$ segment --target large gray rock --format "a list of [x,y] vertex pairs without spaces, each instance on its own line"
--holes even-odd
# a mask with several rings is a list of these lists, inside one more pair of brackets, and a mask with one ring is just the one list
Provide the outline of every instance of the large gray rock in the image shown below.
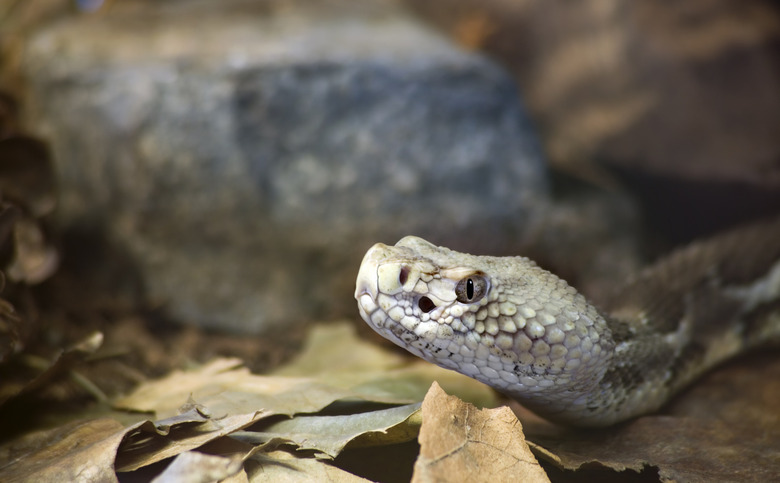
[[60,219],[65,226],[84,223],[99,227],[133,259],[150,301],[162,302],[174,318],[206,326],[253,332],[308,319],[354,314],[352,292],[356,270],[364,250],[375,241],[391,242],[412,233],[480,252],[508,251],[514,233],[533,220],[546,198],[546,180],[537,142],[508,75],[481,56],[460,51],[385,2],[255,2],[237,1],[119,2],[102,15],[69,17],[40,29],[29,39],[24,66],[29,83],[28,122],[53,145],[61,182]]

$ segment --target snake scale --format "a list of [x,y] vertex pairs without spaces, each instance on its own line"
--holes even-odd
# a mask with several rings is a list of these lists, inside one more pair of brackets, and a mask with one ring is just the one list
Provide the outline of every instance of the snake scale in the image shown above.
[[658,409],[672,396],[714,365],[755,346],[780,337],[780,219],[739,229],[682,248],[637,274],[616,291],[613,301],[598,309],[566,282],[524,257],[474,256],[439,247],[417,237],[407,236],[391,247],[378,242],[366,254],[359,269],[355,294],[361,316],[376,332],[423,359],[471,377],[489,385],[551,421],[583,427],[608,426]]

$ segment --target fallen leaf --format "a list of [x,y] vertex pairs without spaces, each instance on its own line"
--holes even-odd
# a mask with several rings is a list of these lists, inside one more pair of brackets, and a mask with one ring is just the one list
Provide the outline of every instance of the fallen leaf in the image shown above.
[[[473,401],[486,405],[495,402],[495,395],[490,388],[470,378],[418,360],[413,361],[359,340],[354,334],[354,329],[346,325],[331,325],[313,331],[307,347],[298,360],[273,375],[265,376],[251,374],[238,359],[217,359],[196,370],[174,372],[162,379],[145,383],[129,395],[116,401],[115,407],[140,411],[154,412],[160,417],[173,416],[190,395],[216,414],[247,413],[261,408],[276,414],[292,415],[300,413],[316,413],[336,401],[353,400],[402,405],[420,401],[433,380],[437,380],[445,387]],[[348,364],[339,358],[339,354],[353,354],[362,354],[360,359],[347,356]],[[310,369],[315,365],[328,370],[314,371]]]
[[300,416],[271,423],[256,430],[243,432],[237,438],[245,441],[262,442],[275,438],[285,438],[298,445],[300,450],[315,450],[323,453],[331,458],[335,458],[347,444],[352,443],[357,446],[394,444],[409,441],[417,437],[419,425],[419,413],[420,403],[355,414],[332,416]]
[[173,461],[162,473],[152,480],[153,483],[175,483],[179,482],[198,483],[208,483],[216,481],[220,481],[237,474],[243,469],[241,458],[228,458],[200,453],[193,451],[188,451],[178,455]]
[[[339,385],[350,384],[358,391],[366,391],[378,396],[404,398],[414,401],[421,401],[433,381],[437,381],[445,390],[481,407],[494,406],[497,399],[493,390],[469,377],[437,366],[404,353],[393,352],[357,337],[353,324],[347,322],[312,327],[301,352],[291,363],[273,372],[273,375],[298,376],[311,377],[317,375],[318,379]],[[367,381],[363,385],[356,381]]]
[[124,436],[125,430],[119,422],[111,419],[97,419],[92,421],[71,423],[52,430],[36,432],[8,443],[0,447],[0,481],[11,482],[22,481],[117,481],[114,470],[114,461],[117,450]]
[[204,415],[196,408],[188,412],[168,419],[155,422],[145,421],[125,428],[119,421],[108,418],[77,422],[61,426],[55,429],[33,433],[12,441],[0,447],[0,481],[116,481],[115,471],[128,472],[191,450],[248,426],[265,415],[261,412],[214,419]]
[[298,458],[284,451],[276,451],[259,455],[245,464],[247,474],[251,483],[261,483],[265,482],[278,483],[292,483],[296,482],[307,483],[314,481],[325,481],[333,483],[367,483],[368,480],[347,472],[315,458]]
[[355,390],[348,386],[363,383],[378,375],[371,373],[364,374],[358,379],[354,378],[350,381],[322,381],[313,378],[252,375],[246,368],[236,366],[241,362],[234,359],[217,359],[196,370],[188,371],[176,371],[163,379],[146,383],[138,387],[133,393],[115,402],[116,407],[141,411],[155,412],[160,416],[168,416],[176,413],[177,409],[190,395],[216,414],[233,414],[262,409],[278,414],[315,413],[336,401],[346,399],[361,399],[380,403],[403,404],[415,402],[408,397],[389,395],[382,391],[372,391],[370,386]]
[[145,421],[127,429],[126,435],[116,455],[116,471],[129,472],[196,448],[248,426],[269,414],[261,410],[244,414],[226,415],[213,418],[203,414],[203,409],[192,409],[186,413],[156,422]]
[[[115,407],[156,413],[160,420],[147,420],[124,427],[115,419],[99,419],[111,429],[91,438],[81,438],[108,452],[98,457],[65,451],[57,443],[65,435],[55,432],[38,441],[35,458],[26,458],[22,465],[6,450],[6,464],[0,464],[11,475],[49,475],[47,462],[67,457],[66,476],[83,467],[94,472],[99,470],[114,479],[117,471],[127,475],[164,460],[175,458],[177,462],[159,475],[160,481],[168,479],[189,479],[187,471],[207,475],[212,470],[233,481],[319,480],[329,478],[338,481],[364,481],[359,477],[316,460],[335,457],[346,447],[359,449],[367,446],[388,445],[414,440],[420,423],[419,402],[431,380],[446,381],[478,400],[489,401],[495,397],[490,389],[468,378],[377,348],[356,338],[352,329],[336,325],[314,333],[302,357],[282,370],[286,375],[259,376],[250,373],[238,359],[218,359],[195,370],[173,372],[163,379],[142,384],[130,395],[115,402]],[[60,371],[71,366],[66,362],[75,357],[77,361],[99,345],[99,336],[94,336],[61,358],[55,366],[60,369],[31,385],[31,391]],[[251,425],[256,444],[246,444],[234,438]],[[294,418],[269,420],[266,426],[262,420],[273,415],[286,415]],[[244,461],[244,468],[234,473],[233,461]],[[41,470],[35,468],[35,461],[43,461]],[[327,407],[330,414],[314,414]],[[64,430],[78,435],[67,425]],[[349,352],[348,358],[338,357]]]
[[526,444],[521,425],[512,411],[506,407],[479,410],[473,406],[445,393],[435,382],[431,387],[422,404],[423,420],[419,436],[420,454],[414,468],[413,482],[449,481],[490,482],[513,481],[536,482],[550,482]]
[[357,337],[352,324],[342,322],[328,325],[315,325],[310,329],[300,353],[288,364],[273,371],[274,375],[282,376],[311,377],[318,375],[328,376],[336,373],[345,372],[381,370],[402,366],[410,359],[399,353],[393,353],[374,344],[370,344]]

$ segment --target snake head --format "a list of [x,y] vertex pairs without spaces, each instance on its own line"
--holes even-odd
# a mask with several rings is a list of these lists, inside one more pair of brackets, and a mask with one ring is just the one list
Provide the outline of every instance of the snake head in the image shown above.
[[[434,245],[418,237],[406,236],[394,246],[375,244],[365,255],[357,277],[355,297],[362,317],[379,334],[421,358],[472,377],[522,400],[546,400],[544,393],[567,392],[566,403],[570,403],[598,381],[611,351],[611,340],[602,336],[606,328],[602,317],[567,283],[523,257],[493,257],[469,255]],[[572,392],[572,384],[580,388]]]
[[457,263],[447,257],[449,250],[438,247],[418,237],[407,236],[393,246],[378,243],[367,252],[361,265],[357,279],[355,296],[362,317],[375,331],[418,356],[431,360],[423,351],[432,351],[442,354],[453,338],[455,330],[468,331],[467,327],[457,321],[470,309],[485,306],[490,298],[491,286],[489,277],[481,270]]

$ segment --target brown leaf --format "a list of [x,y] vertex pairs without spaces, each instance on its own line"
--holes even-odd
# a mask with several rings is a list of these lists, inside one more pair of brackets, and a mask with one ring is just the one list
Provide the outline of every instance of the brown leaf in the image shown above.
[[347,472],[318,460],[310,458],[298,458],[283,451],[276,451],[269,453],[265,453],[261,456],[256,457],[254,461],[247,462],[246,469],[250,482],[255,483],[265,482],[280,483],[323,481],[338,483],[367,483],[368,480]]
[[509,408],[505,407],[479,410],[453,396],[449,396],[434,382],[425,398],[422,407],[423,421],[419,437],[421,448],[419,458],[415,464],[413,482],[443,481],[496,482],[506,481],[549,482],[547,476],[534,457],[525,441],[521,424]]
[[442,368],[408,355],[390,351],[357,337],[353,323],[343,322],[324,326],[314,326],[310,332],[301,354],[289,364],[275,371],[273,375],[300,376],[318,376],[319,380],[342,386],[350,385],[377,395],[383,394],[387,397],[405,398],[415,402],[422,400],[432,381],[436,381],[447,391],[456,395],[464,400],[483,407],[496,405],[495,393],[485,385],[456,372]]
[[0,466],[0,481],[19,481],[117,481],[113,468],[113,464],[117,449],[124,436],[124,430],[121,423],[108,418],[82,422],[76,422],[51,430],[34,433],[0,447],[0,461],[8,462]]
[[153,483],[172,483],[176,482],[205,483],[220,481],[237,474],[243,469],[241,458],[228,458],[200,453],[193,451],[188,451],[178,455],[173,461],[162,473],[152,480]]
[[260,410],[245,414],[238,414],[211,418],[203,407],[199,407],[183,414],[153,423],[149,421],[143,422],[129,428],[116,456],[116,470],[122,472],[132,471],[137,469],[196,448],[248,426],[269,414]]
[[[266,415],[262,412],[214,418],[201,414],[206,410],[202,407],[171,418],[155,422],[145,421],[126,427],[114,419],[104,418],[67,424],[52,430],[37,432],[12,441],[0,447],[0,481],[116,481],[115,471],[131,471],[192,450],[250,425]],[[221,465],[225,478],[239,470],[232,461],[241,461],[243,455],[231,455],[227,465]],[[204,472],[206,463],[198,463],[200,472]]]
[[345,372],[376,370],[385,370],[403,365],[410,359],[399,353],[394,353],[383,349],[375,344],[367,343],[356,336],[353,324],[345,323],[337,323],[325,325],[315,325],[311,328],[301,351],[294,360],[284,366],[273,371],[273,375],[286,376],[305,376],[310,377],[315,375]]
[[283,438],[305,450],[315,450],[334,459],[348,444],[352,447],[375,445],[389,445],[413,440],[418,436],[420,403],[408,405],[344,415],[303,415],[270,423],[257,428],[253,431],[242,432],[238,439],[256,441],[266,441],[276,438]]
[[345,325],[331,325],[313,331],[306,348],[300,358],[281,370],[276,375],[264,376],[252,374],[236,359],[217,359],[196,370],[174,372],[163,379],[142,384],[131,394],[117,401],[117,407],[139,411],[155,411],[159,418],[176,414],[180,405],[191,395],[200,403],[210,408],[216,414],[230,414],[245,413],[262,408],[278,414],[315,413],[336,401],[349,399],[391,404],[408,404],[420,401],[433,380],[440,381],[444,387],[472,400],[486,405],[495,402],[495,396],[490,388],[470,378],[416,359],[406,358],[361,341],[355,336],[353,327]]
[[132,393],[116,402],[117,407],[135,410],[155,412],[162,417],[176,414],[178,407],[186,401],[190,395],[200,403],[208,407],[216,414],[237,414],[262,409],[270,410],[278,414],[293,414],[301,412],[317,412],[335,400],[356,396],[350,389],[320,383],[312,378],[260,376],[252,374],[236,359],[217,359],[196,370],[186,371],[175,371],[165,378],[143,384]]

